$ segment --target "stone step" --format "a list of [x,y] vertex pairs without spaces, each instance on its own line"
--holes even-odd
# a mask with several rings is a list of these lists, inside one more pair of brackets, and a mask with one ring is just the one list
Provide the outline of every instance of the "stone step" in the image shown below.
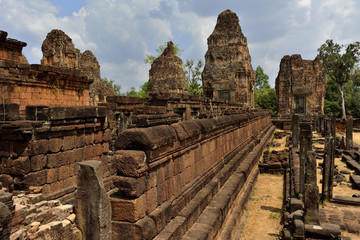
[[350,178],[351,183],[352,183],[354,188],[356,189],[360,189],[360,175],[351,175]]

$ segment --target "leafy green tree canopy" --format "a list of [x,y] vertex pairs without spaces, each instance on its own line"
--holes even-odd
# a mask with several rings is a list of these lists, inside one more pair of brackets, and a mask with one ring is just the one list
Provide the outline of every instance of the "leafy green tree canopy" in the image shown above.
[[[144,62],[145,64],[149,64],[151,65],[157,57],[159,57],[163,52],[167,46],[167,42],[166,42],[161,45],[155,50],[156,52],[156,56],[150,54],[146,54],[146,59],[145,57]],[[183,50],[180,49],[178,44],[175,43],[174,46],[175,55],[180,56],[182,54]]]
[[[330,79],[336,83],[341,95],[342,118],[346,118],[345,100],[344,91],[345,84],[349,81],[352,74],[355,68],[356,64],[359,60],[360,54],[360,42],[356,42],[346,45],[342,45],[334,43],[332,39],[328,39],[318,50],[319,55],[323,63],[325,72]],[[345,47],[345,52],[341,50]]]
[[121,85],[116,84],[115,85],[114,80],[109,80],[105,77],[106,78],[101,78],[101,82],[102,81],[110,88],[114,91],[116,95],[121,95],[120,91],[121,89]]
[[255,90],[267,88],[267,89],[270,88],[270,85],[268,81],[269,77],[267,74],[265,74],[261,66],[259,66],[261,65],[257,66],[255,73],[256,73],[255,86]]

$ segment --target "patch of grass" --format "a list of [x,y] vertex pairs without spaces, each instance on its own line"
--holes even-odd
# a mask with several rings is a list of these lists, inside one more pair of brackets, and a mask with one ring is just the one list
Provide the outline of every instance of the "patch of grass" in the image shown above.
[[270,219],[274,219],[279,220],[280,218],[279,214],[271,213],[270,213],[269,217]]

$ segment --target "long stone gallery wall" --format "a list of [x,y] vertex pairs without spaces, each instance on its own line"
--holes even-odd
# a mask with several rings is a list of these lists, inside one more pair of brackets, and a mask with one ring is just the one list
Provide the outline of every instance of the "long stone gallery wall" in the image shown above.
[[[221,217],[218,228],[210,230],[209,234],[216,234],[225,218],[238,192],[243,186],[257,162],[261,150],[258,150],[257,157],[245,160],[249,153],[259,144],[261,139],[270,129],[270,113],[252,113],[220,117],[216,119],[207,119],[186,121],[172,124],[168,126],[159,126],[142,129],[137,128],[124,131],[116,138],[116,166],[117,175],[114,179],[114,185],[120,190],[111,196],[113,237],[117,239],[151,239],[157,235],[157,239],[180,239],[189,230],[217,195],[223,202],[217,206],[220,215],[213,215],[216,219]],[[216,194],[228,184],[233,185],[228,181],[236,181],[235,186],[224,199]],[[227,180],[238,170],[239,178],[233,176],[233,180]],[[264,143],[260,146],[264,147]]]

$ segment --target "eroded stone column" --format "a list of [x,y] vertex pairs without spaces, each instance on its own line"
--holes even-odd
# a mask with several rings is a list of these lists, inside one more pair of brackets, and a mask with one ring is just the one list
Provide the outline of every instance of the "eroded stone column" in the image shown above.
[[336,116],[334,113],[331,118],[331,135],[335,140],[336,134]]
[[328,137],[325,139],[324,154],[323,169],[322,190],[322,200],[327,200],[328,202],[332,196],[333,183],[334,169],[334,140],[332,137]]
[[307,151],[306,164],[305,184],[304,203],[304,220],[305,224],[320,225],[318,209],[319,207],[319,190],[317,185],[316,158],[316,153],[312,151]]
[[79,167],[78,180],[76,213],[77,219],[77,224],[82,233],[83,239],[89,240],[90,239],[99,240],[97,239],[111,240],[111,205],[103,184],[103,174],[100,160],[98,161],[93,160],[79,163]]
[[294,147],[297,147],[298,146],[299,136],[299,115],[295,114],[293,114],[292,117],[292,143]]
[[346,122],[346,149],[348,150],[352,150],[353,148],[353,120],[352,116],[348,116]]
[[300,132],[299,136],[300,144],[300,193],[304,195],[304,191],[305,171],[305,163],[307,156],[307,152],[312,150],[312,131],[311,124],[309,123],[301,123],[299,124],[300,128]]

